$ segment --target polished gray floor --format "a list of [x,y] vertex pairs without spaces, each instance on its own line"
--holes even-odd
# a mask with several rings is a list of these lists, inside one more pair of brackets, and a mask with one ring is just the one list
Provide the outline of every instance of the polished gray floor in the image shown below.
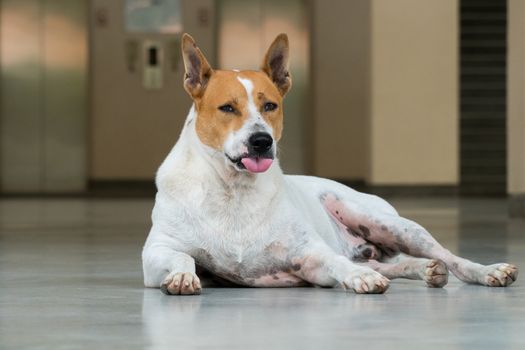
[[[421,281],[395,280],[386,295],[357,295],[334,289],[305,288],[291,289],[204,289],[202,296],[180,297],[162,295],[158,290],[142,288],[140,250],[147,233],[152,200],[6,199],[0,201],[0,349],[194,349],[340,349],[396,348],[413,349],[525,349],[525,285],[522,277],[510,288],[492,288],[464,285],[453,277],[445,289],[427,289]],[[452,250],[466,257],[486,263],[509,261],[525,268],[525,220],[507,219],[504,200],[398,199],[392,201],[402,214],[418,221],[431,230],[438,239]]]

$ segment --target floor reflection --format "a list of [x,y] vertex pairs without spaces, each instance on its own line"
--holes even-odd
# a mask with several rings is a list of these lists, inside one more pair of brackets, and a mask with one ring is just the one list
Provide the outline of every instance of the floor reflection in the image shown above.
[[[524,328],[525,293],[522,275],[511,288],[490,288],[466,285],[451,277],[445,289],[428,289],[422,281],[394,280],[386,295],[357,295],[334,289],[306,288],[286,289],[206,288],[200,296],[179,297],[163,295],[158,289],[143,289],[140,253],[150,222],[151,200],[80,200],[76,199],[26,200],[0,200],[0,349],[66,348],[187,349],[195,348],[226,349],[274,349],[383,348],[402,347],[406,349],[462,349],[525,348]],[[525,269],[525,219],[508,219],[504,200],[461,200],[452,198],[396,199],[391,201],[402,214],[419,222],[430,230],[443,245],[465,257],[487,263],[509,261]]]

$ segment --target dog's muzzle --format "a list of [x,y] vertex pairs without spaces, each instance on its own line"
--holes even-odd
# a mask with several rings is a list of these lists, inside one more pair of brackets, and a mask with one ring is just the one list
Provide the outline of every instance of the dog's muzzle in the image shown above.
[[272,165],[274,156],[272,151],[273,139],[270,134],[263,132],[259,132],[252,134],[248,140],[248,153],[241,156],[241,157],[234,159],[228,156],[229,160],[236,164],[238,168],[247,170],[252,173],[259,173],[267,171],[270,167]]

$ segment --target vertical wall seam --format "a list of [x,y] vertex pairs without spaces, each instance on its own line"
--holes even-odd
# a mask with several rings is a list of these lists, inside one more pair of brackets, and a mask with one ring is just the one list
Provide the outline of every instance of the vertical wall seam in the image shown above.
[[38,1],[38,13],[39,41],[38,65],[39,67],[39,82],[38,86],[39,92],[38,94],[39,98],[39,110],[38,117],[40,129],[38,134],[40,147],[39,150],[39,186],[38,190],[41,191],[45,190],[46,186],[46,116],[46,101],[45,97],[46,93],[45,85],[46,73],[45,75],[46,59],[46,52],[45,48],[46,40],[46,34],[45,17],[46,13],[45,9],[47,0],[43,1]]

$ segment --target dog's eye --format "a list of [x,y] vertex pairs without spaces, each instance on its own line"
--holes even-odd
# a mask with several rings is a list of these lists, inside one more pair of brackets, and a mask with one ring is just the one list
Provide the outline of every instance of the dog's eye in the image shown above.
[[235,112],[235,108],[231,105],[230,104],[227,104],[220,106],[218,109],[222,111],[222,112],[229,113],[233,113]]
[[263,108],[265,112],[274,111],[276,108],[277,110],[277,104],[270,102],[266,102],[268,103],[265,103]]

